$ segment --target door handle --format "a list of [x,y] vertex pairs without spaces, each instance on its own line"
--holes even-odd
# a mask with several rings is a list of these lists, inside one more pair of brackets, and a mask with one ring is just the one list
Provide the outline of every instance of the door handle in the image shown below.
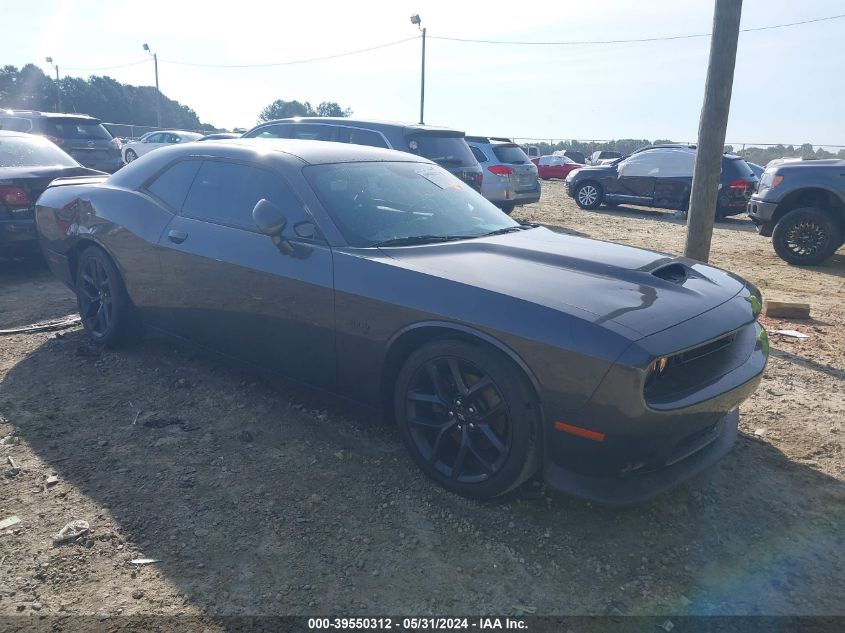
[[180,244],[186,240],[189,235],[185,232],[176,230],[172,230],[168,232],[168,238],[172,243]]

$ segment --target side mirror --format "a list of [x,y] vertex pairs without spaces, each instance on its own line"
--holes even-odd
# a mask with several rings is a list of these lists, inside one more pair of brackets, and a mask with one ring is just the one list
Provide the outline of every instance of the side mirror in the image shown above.
[[287,224],[287,220],[282,211],[277,205],[270,201],[263,198],[256,203],[252,213],[253,219],[260,231],[271,238],[276,245],[283,254],[291,254],[294,250],[292,244],[287,240],[282,238],[281,234]]

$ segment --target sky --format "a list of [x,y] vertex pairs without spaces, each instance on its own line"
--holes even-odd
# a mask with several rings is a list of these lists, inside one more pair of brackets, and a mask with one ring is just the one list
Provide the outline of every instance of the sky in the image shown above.
[[[5,33],[0,41],[0,65],[37,63],[47,72],[55,72],[43,59],[50,55],[65,76],[107,75],[127,84],[154,85],[154,68],[142,46],[146,42],[159,57],[160,88],[165,95],[193,108],[202,121],[226,128],[253,126],[261,109],[275,99],[337,102],[352,109],[356,117],[415,122],[419,118],[420,40],[409,15],[419,13],[427,30],[425,122],[480,134],[520,138],[565,139],[666,138],[678,141],[696,140],[710,44],[708,37],[641,43],[558,46],[494,45],[437,40],[433,36],[518,41],[584,41],[658,37],[711,32],[713,0],[572,0],[539,2],[383,0],[302,2],[157,0],[31,0],[27,2],[0,0]],[[845,18],[788,28],[740,34],[727,143],[783,143],[845,146],[845,124],[840,109],[845,98]],[[744,0],[742,29],[845,14],[844,0]],[[232,65],[271,63],[327,56],[405,39],[415,39],[377,50],[326,61],[259,68],[207,68],[183,63]],[[130,67],[102,69],[137,62]]]

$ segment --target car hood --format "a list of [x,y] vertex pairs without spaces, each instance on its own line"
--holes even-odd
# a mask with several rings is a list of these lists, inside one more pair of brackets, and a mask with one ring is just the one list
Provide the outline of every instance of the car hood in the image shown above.
[[742,280],[732,274],[696,261],[617,244],[561,234],[541,227],[529,230],[486,238],[409,247],[383,248],[384,253],[410,267],[451,280],[507,295],[584,318],[594,323],[620,326],[624,334],[647,336],[687,320],[716,307],[736,296],[744,287]]

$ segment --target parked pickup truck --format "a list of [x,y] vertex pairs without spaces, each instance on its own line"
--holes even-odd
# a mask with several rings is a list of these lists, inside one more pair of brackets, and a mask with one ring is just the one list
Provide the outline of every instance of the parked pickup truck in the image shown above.
[[748,202],[747,213],[763,236],[771,236],[776,254],[793,265],[816,265],[829,258],[845,241],[845,160],[831,159],[794,162],[785,162],[768,167],[760,178],[759,186]]

